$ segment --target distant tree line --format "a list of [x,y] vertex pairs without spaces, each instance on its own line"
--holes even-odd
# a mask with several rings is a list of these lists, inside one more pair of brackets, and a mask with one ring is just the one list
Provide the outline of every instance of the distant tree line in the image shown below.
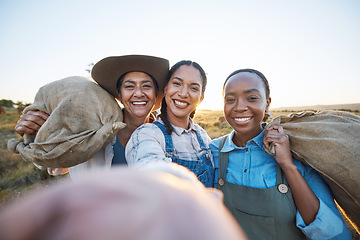
[[0,102],[0,106],[2,106],[10,108],[14,107],[15,104],[17,107],[22,106],[28,106],[32,103],[24,103],[21,101],[17,101],[16,103],[11,100],[3,99],[1,99]]

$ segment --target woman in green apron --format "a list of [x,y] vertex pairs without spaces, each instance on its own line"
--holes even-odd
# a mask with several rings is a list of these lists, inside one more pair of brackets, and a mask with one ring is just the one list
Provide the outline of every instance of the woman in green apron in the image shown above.
[[[223,191],[225,204],[251,239],[351,239],[351,235],[335,205],[332,195],[326,184],[315,170],[291,158],[290,145],[288,137],[280,126],[275,126],[264,132],[265,122],[268,116],[269,105],[271,101],[268,81],[262,73],[252,69],[242,69],[232,73],[226,80],[223,88],[224,100],[224,116],[233,129],[232,133],[224,137],[212,141],[210,147],[213,154],[215,165],[215,185]],[[271,143],[275,144],[276,153],[273,157],[263,149]]]

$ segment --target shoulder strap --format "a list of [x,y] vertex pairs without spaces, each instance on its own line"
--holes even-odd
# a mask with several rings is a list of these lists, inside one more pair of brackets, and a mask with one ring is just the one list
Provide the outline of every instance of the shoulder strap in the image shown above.
[[226,175],[226,171],[228,162],[229,153],[227,152],[221,152],[222,149],[229,136],[228,134],[227,136],[225,136],[220,139],[219,148],[219,179],[221,179],[225,180]]
[[156,121],[152,123],[155,124],[162,132],[165,138],[165,151],[169,153],[170,152],[174,152],[175,150],[173,145],[173,141],[172,140],[171,135],[170,135],[167,133],[165,125],[160,123],[161,122]]
[[193,132],[195,132],[195,133],[197,137],[197,139],[202,150],[208,150],[208,146],[207,148],[201,136],[200,132],[194,129]]

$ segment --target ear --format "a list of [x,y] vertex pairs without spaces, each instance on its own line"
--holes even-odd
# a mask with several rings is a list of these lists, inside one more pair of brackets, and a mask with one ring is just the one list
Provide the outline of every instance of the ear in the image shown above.
[[269,110],[269,109],[271,101],[271,97],[269,97],[269,99],[265,102],[267,102],[266,111],[267,113]]
[[200,102],[202,102],[204,98],[204,94],[202,94],[200,98]]
[[164,88],[164,94],[163,94],[165,98],[167,90],[167,84]]
[[118,99],[122,104],[122,96],[120,92],[118,92]]

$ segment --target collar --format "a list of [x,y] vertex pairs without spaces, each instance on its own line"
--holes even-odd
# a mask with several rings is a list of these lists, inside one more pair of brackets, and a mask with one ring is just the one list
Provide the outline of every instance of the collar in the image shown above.
[[235,133],[234,129],[229,136],[228,134],[228,138],[223,147],[221,151],[222,152],[230,152],[236,149],[244,149],[249,148],[252,144],[256,144],[259,148],[264,149],[263,145],[264,129],[266,125],[265,122],[263,125],[262,123],[263,130],[261,133],[252,139],[251,139],[247,142],[245,147],[240,147],[236,146],[232,140],[233,137]]
[[[190,117],[189,119],[189,125],[190,125],[188,129],[183,129],[185,128],[178,127],[172,124],[170,125],[172,125],[174,129],[174,133],[178,135],[178,136],[182,136],[180,135],[184,133],[194,132],[192,131],[197,131],[195,127],[195,125],[192,119]],[[157,115],[157,119],[156,120],[162,124],[164,124],[164,123],[159,115],[158,117]]]

